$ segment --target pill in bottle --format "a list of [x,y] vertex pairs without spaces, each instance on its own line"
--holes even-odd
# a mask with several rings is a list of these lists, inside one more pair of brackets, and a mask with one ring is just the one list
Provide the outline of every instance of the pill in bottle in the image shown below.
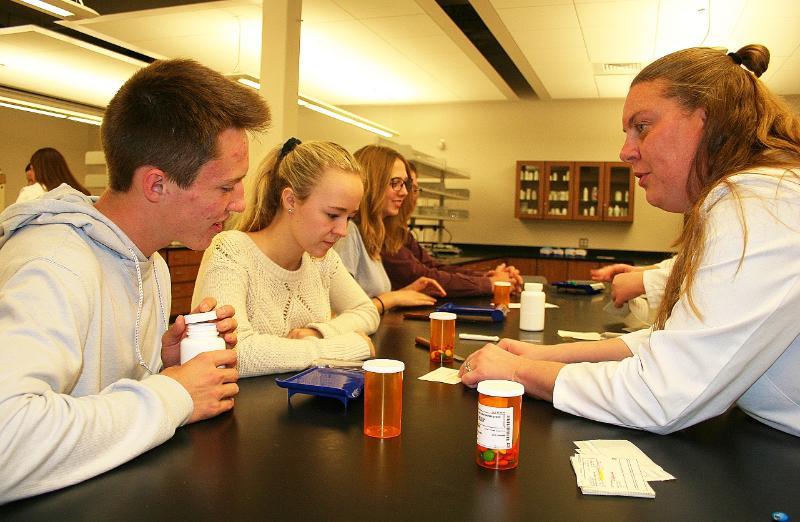
[[527,331],[541,331],[544,329],[545,309],[545,295],[543,291],[543,285],[540,283],[525,283],[524,290],[521,295],[520,300],[520,329]]
[[479,397],[477,430],[476,463],[480,466],[491,469],[503,470],[516,468],[518,464],[522,396],[525,388],[519,383],[505,380],[485,380],[478,384]]
[[400,435],[401,431],[403,378],[404,365],[402,361],[387,359],[373,359],[363,362],[363,368],[365,372],[364,395],[364,416],[363,431],[365,435],[378,438],[390,438]]
[[183,364],[203,352],[217,350],[224,350],[226,347],[224,339],[218,336],[216,323],[206,323],[193,323],[187,325],[187,336],[180,342],[180,363]]

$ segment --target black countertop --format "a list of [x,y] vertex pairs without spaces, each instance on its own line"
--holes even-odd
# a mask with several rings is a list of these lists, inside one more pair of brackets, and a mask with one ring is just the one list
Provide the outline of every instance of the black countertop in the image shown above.
[[[380,356],[405,361],[402,435],[393,439],[377,440],[362,435],[363,409],[361,400],[352,401],[346,410],[338,400],[297,394],[288,400],[286,390],[275,385],[275,375],[242,379],[234,410],[219,417],[180,428],[172,439],[127,463],[81,484],[0,507],[1,520],[348,520],[648,520],[770,520],[772,511],[784,511],[794,518],[800,514],[800,455],[797,438],[759,423],[737,409],[678,432],[664,436],[590,421],[558,411],[549,403],[525,397],[522,405],[520,460],[518,469],[496,472],[475,465],[477,391],[463,386],[422,381],[417,378],[436,367],[429,363],[427,351],[414,345],[415,336],[429,336],[429,322],[404,320],[401,311],[389,311],[373,338]],[[632,442],[677,479],[652,483],[655,499],[582,495],[568,458],[575,452],[574,440],[625,439]],[[547,343],[560,342],[556,330],[617,331],[622,325],[602,311],[609,295],[587,296],[559,293],[547,288],[548,301],[560,306],[546,311],[545,331],[530,333],[530,340]],[[467,323],[456,325],[460,332],[519,337],[519,310],[511,310],[503,323]],[[464,356],[479,348],[483,343],[458,340],[457,349]],[[476,298],[463,304],[488,304]]]

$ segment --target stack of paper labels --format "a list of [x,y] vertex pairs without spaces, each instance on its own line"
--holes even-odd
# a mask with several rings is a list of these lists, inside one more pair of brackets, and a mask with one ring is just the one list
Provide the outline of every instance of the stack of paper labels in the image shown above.
[[570,459],[577,478],[577,483],[583,494],[628,496],[654,498],[656,493],[647,482],[652,481],[670,480],[675,478],[656,464],[631,442],[624,440],[592,440],[590,441],[574,441],[578,449]]

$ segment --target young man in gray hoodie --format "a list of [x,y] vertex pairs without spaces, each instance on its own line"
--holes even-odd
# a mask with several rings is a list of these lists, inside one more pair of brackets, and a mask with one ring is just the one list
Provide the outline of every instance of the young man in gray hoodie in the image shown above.
[[[101,133],[109,171],[109,189],[100,197],[87,197],[64,184],[34,201],[12,205],[0,215],[0,468],[0,503],[61,488],[103,473],[168,440],[179,426],[230,411],[239,388],[234,350],[211,351],[179,366],[179,344],[186,326],[182,316],[169,328],[170,282],[167,266],[157,251],[176,240],[193,249],[205,249],[231,213],[244,210],[242,179],[248,168],[247,132],[264,130],[269,124],[269,109],[256,93],[191,60],[158,61],[134,74],[108,104]],[[230,305],[217,307],[218,329],[230,347],[236,342],[234,312]],[[218,304],[209,297],[195,311],[211,310]]]

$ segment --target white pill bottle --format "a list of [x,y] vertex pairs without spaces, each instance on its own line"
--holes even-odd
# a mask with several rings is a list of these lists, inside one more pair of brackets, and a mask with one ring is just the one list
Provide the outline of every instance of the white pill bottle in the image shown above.
[[541,331],[544,329],[545,309],[545,295],[543,291],[543,285],[540,283],[526,283],[520,299],[520,329],[527,331]]
[[187,336],[180,342],[180,364],[184,364],[199,354],[207,351],[224,350],[226,347],[224,339],[218,335],[216,323],[212,322],[198,322],[216,319],[216,312],[212,311],[201,314],[195,314],[184,316],[187,323]]

